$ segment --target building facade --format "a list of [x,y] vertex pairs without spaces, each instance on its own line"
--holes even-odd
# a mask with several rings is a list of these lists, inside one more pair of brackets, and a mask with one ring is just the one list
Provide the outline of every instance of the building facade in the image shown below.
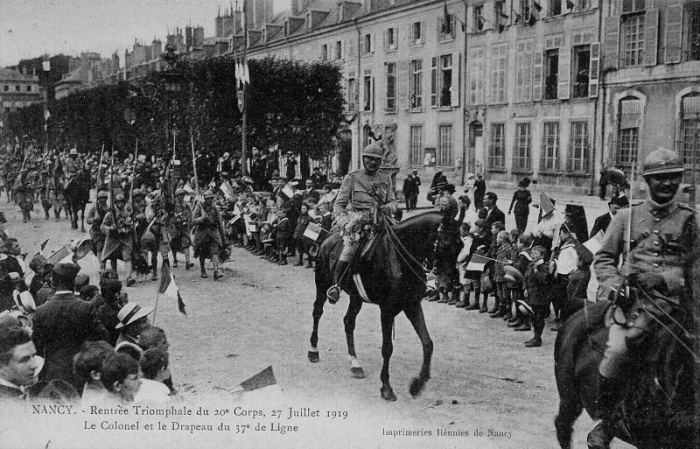
[[28,73],[24,67],[19,70],[0,68],[0,116],[13,112],[18,109],[32,105],[43,101],[42,90],[40,83],[39,76],[34,73]]
[[55,84],[55,91],[56,99],[63,98],[73,93],[81,90],[90,89],[100,85],[113,84],[117,82],[119,75],[119,56],[115,53],[109,58],[101,58],[99,53],[88,52],[90,53],[81,53],[80,58],[72,58],[69,62],[69,73],[64,74],[61,81]]

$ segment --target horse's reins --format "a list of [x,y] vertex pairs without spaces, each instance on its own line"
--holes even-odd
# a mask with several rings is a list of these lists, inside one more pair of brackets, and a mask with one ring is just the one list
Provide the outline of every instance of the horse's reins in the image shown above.
[[423,285],[427,285],[425,278],[424,273],[418,274],[414,269],[412,264],[422,266],[421,262],[416,259],[405,247],[396,234],[393,228],[385,221],[383,223],[385,230],[390,237],[390,242],[398,249],[397,253],[412,273]]

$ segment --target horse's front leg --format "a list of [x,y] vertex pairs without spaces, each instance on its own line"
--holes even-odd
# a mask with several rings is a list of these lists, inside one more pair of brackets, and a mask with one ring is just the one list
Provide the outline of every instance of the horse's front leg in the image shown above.
[[422,345],[423,351],[423,362],[420,373],[418,378],[414,378],[411,382],[409,390],[410,394],[414,397],[418,396],[423,389],[426,383],[430,378],[430,372],[433,349],[433,342],[428,332],[420,301],[416,300],[410,305],[405,308],[404,312],[418,335]]
[[354,338],[354,333],[356,322],[356,318],[362,307],[363,302],[360,297],[351,294],[347,312],[344,318],[344,323],[348,350],[349,362],[351,366],[351,371],[355,378],[364,378],[365,374],[357,358],[355,349]]
[[390,402],[396,401],[396,396],[394,393],[389,381],[389,364],[393,351],[392,332],[396,313],[381,308],[381,315],[382,339],[382,351],[383,363],[380,378],[382,385],[380,390],[382,398]]
[[326,301],[326,291],[317,280],[316,287],[316,299],[314,303],[312,315],[313,319],[313,327],[310,339],[310,348],[308,352],[308,358],[310,362],[315,363],[319,362],[318,339],[318,331],[320,319],[323,314],[323,308]]
[[84,204],[80,211],[81,215],[81,232],[85,233],[84,220],[85,219],[84,214],[85,210],[85,206]]

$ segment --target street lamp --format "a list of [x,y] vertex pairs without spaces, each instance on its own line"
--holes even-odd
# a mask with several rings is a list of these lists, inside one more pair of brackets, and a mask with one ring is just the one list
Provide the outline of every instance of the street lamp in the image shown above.
[[175,155],[175,137],[176,133],[175,120],[175,108],[171,106],[171,101],[174,101],[174,97],[181,91],[181,82],[182,74],[178,67],[181,55],[176,52],[176,47],[168,43],[165,47],[165,52],[161,54],[161,58],[168,64],[168,69],[160,74],[163,80],[164,90],[167,97],[166,101],[168,112],[167,118],[168,123],[166,127],[166,134],[169,141],[171,131],[173,138],[173,155]]

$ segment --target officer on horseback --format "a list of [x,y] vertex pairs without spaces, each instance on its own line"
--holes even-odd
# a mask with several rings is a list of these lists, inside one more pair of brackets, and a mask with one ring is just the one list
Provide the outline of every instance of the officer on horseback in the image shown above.
[[72,179],[80,173],[83,168],[83,162],[79,156],[76,148],[72,148],[69,153],[69,156],[65,163],[64,168],[64,173],[66,181],[66,186],[70,183]]
[[384,152],[380,144],[375,142],[365,147],[362,153],[363,168],[345,176],[337,196],[334,207],[334,213],[337,227],[341,229],[341,233],[343,237],[343,249],[334,272],[334,283],[327,291],[328,300],[333,304],[339,300],[340,292],[340,282],[347,269],[353,260],[358,249],[360,237],[367,225],[377,224],[381,218],[380,214],[390,215],[397,210],[397,203],[390,176],[383,172],[379,171],[383,158]]
[[[676,318],[688,312],[688,292],[686,283],[692,262],[692,250],[696,224],[693,210],[675,199],[684,170],[683,162],[675,152],[661,148],[650,153],[644,161],[642,174],[649,188],[649,196],[643,204],[622,210],[613,218],[599,252],[595,256],[594,268],[602,289],[614,297],[616,306],[611,307],[606,320],[610,327],[606,349],[599,367],[600,383],[598,402],[598,421],[587,439],[589,448],[608,448],[616,432],[616,409],[626,386],[630,347],[639,349],[644,339],[654,335],[656,328],[669,317]],[[625,295],[626,283],[631,287],[631,294]],[[626,256],[620,269],[620,256]],[[628,242],[629,253],[625,254]]]

